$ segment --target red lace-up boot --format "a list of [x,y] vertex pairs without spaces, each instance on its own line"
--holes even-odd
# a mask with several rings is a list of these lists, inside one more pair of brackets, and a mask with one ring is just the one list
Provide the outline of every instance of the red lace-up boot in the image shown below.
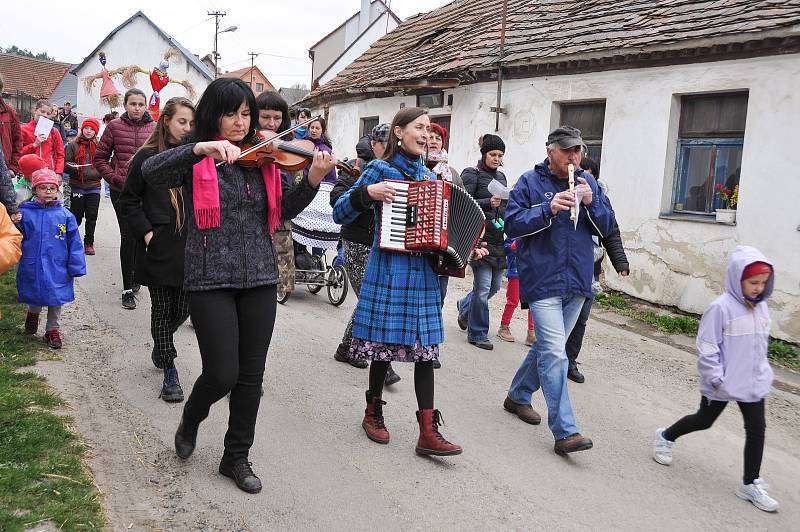
[[386,404],[379,396],[373,396],[368,390],[366,393],[366,400],[367,404],[364,418],[362,422],[362,427],[365,431],[369,439],[380,444],[387,444],[390,440],[390,435],[385,425],[382,410],[382,406]]
[[444,424],[440,412],[433,409],[424,409],[416,412],[417,419],[419,424],[420,432],[419,439],[416,448],[416,454],[421,455],[448,456],[461,454],[463,450],[459,445],[453,444],[448,441],[439,433],[438,426]]

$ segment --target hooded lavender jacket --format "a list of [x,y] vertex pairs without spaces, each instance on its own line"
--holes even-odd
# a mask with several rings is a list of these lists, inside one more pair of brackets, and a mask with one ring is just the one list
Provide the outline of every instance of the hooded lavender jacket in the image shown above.
[[700,379],[700,390],[703,396],[711,400],[728,401],[757,402],[769,393],[773,379],[773,371],[767,359],[767,352],[771,322],[766,302],[774,288],[774,273],[770,277],[759,302],[753,307],[747,304],[741,289],[741,275],[747,265],[756,262],[772,263],[757,249],[747,246],[737,246],[730,256],[725,282],[725,293],[713,301],[702,317],[696,341]]

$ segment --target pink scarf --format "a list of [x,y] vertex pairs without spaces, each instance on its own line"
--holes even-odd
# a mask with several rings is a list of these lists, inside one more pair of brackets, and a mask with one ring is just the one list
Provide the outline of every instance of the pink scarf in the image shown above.
[[[193,166],[193,197],[195,220],[198,228],[202,230],[220,227],[220,206],[218,177],[215,160],[208,156]],[[282,192],[280,172],[277,166],[270,164],[260,166],[267,193],[267,218],[270,234],[272,235],[280,223]]]

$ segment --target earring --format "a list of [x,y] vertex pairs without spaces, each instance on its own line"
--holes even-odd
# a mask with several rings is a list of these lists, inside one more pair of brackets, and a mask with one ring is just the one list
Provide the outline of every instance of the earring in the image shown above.
[[399,139],[397,142],[397,146],[400,147],[401,147],[401,142]]

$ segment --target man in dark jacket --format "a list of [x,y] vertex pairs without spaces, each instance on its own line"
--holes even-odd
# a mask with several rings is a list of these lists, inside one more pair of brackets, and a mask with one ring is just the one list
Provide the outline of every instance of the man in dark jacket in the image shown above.
[[[531,407],[532,394],[541,387],[548,407],[548,423],[555,439],[554,451],[560,455],[590,449],[593,441],[579,434],[567,389],[567,375],[568,363],[565,348],[566,339],[574,326],[585,299],[592,296],[591,287],[594,260],[593,235],[603,238],[610,233],[613,223],[613,212],[593,176],[579,169],[584,147],[579,130],[563,125],[549,134],[547,144],[547,159],[521,176],[510,195],[506,218],[505,229],[509,237],[517,239],[517,256],[520,279],[520,298],[529,304],[533,316],[537,339],[513,379],[503,406],[529,424],[539,424],[542,417]],[[576,169],[576,190],[571,192],[568,181],[569,164]],[[576,219],[571,220],[571,212],[575,213]]]
[[[362,212],[354,222],[342,226],[341,233],[344,255],[344,265],[351,285],[358,298],[366,265],[374,239],[375,224],[373,210]],[[357,158],[357,167],[362,170],[371,161],[384,155],[390,125],[385,123],[374,127],[369,135],[362,137],[356,145]],[[360,368],[366,368],[368,364],[367,360],[350,358],[350,347],[355,310],[348,323],[341,342],[333,356],[336,360]],[[341,195],[351,188],[357,179],[340,171],[336,184],[330,195],[331,206],[334,206]],[[385,378],[385,384],[393,385],[401,379],[390,366]]]
[[487,221],[483,240],[487,245],[490,254],[481,260],[471,264],[473,275],[473,289],[462,299],[457,302],[459,328],[468,331],[468,342],[482,349],[493,350],[493,345],[488,338],[489,324],[489,300],[501,287],[503,270],[506,266],[504,247],[503,219],[508,201],[492,194],[487,188],[494,179],[504,186],[508,184],[505,175],[499,170],[505,150],[505,145],[501,138],[495,135],[487,134],[482,137],[481,151],[482,157],[476,167],[463,169],[461,176],[465,190],[475,199],[485,213]]
[[54,121],[61,124],[65,132],[71,130],[78,130],[79,126],[77,116],[72,109],[71,101],[66,101],[63,107],[58,110],[57,116]]
[[[599,277],[602,270],[602,260],[606,252],[614,268],[621,277],[627,276],[630,270],[628,260],[622,242],[619,227],[615,218],[611,232],[604,238],[595,237],[595,251],[597,255],[594,266],[594,281],[592,287],[593,294],[597,293],[600,288]],[[594,299],[594,296],[585,300],[575,325],[567,340],[565,348],[569,363],[567,377],[577,383],[583,383],[585,379],[584,375],[577,369],[577,358],[581,349],[587,323]],[[585,157],[580,163],[585,172],[592,174],[599,181],[599,166],[592,158]],[[601,187],[605,186],[598,181]]]

